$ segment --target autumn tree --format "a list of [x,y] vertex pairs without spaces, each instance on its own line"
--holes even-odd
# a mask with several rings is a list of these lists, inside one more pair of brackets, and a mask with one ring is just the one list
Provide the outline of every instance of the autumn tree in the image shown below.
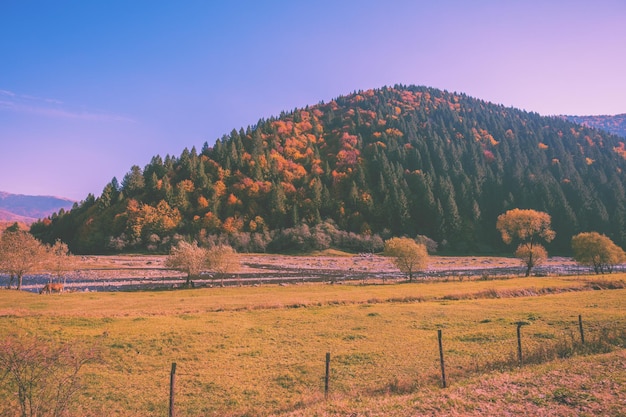
[[391,238],[385,242],[384,251],[384,255],[393,258],[393,262],[403,273],[408,274],[410,283],[413,279],[413,273],[426,268],[428,264],[428,254],[426,246],[422,244],[418,244],[415,240],[408,238]]
[[187,274],[185,286],[192,286],[191,279],[200,275],[201,272],[207,268],[207,253],[206,249],[199,247],[195,241],[191,243],[184,241],[180,241],[177,245],[172,247],[165,263],[166,267],[173,269],[178,270]]
[[608,272],[612,272],[614,266],[621,263],[626,262],[626,254],[623,249],[616,245],[611,239],[604,235],[596,232],[585,232],[577,235],[572,238],[572,247],[574,258],[579,264],[593,267],[596,274]]
[[501,234],[503,240],[506,244],[510,244],[514,242],[520,242],[514,255],[522,260],[526,267],[525,276],[529,276],[532,268],[538,265],[547,258],[547,250],[538,242],[541,240],[548,242],[552,241],[555,237],[555,233],[551,228],[551,217],[546,213],[537,211],[530,209],[513,209],[499,216],[497,220],[496,227]]
[[224,286],[224,279],[225,275],[232,273],[236,270],[239,264],[239,260],[236,251],[231,247],[227,245],[218,245],[206,251],[206,263],[209,269],[214,272],[216,278],[221,278],[221,286]]
[[529,276],[530,272],[534,267],[542,264],[548,257],[548,253],[544,246],[540,244],[535,243],[534,245],[526,244],[520,244],[517,248],[514,254],[516,258],[520,259],[527,268],[525,276]]
[[99,345],[87,346],[74,341],[60,344],[38,338],[11,335],[3,337],[0,343],[0,391],[3,400],[0,406],[0,416],[67,416],[71,406],[77,399],[81,384],[82,369],[85,365],[101,361],[101,350]]
[[0,238],[0,270],[6,272],[10,277],[8,288],[10,289],[14,279],[17,278],[17,290],[21,290],[22,284],[23,276],[32,271],[42,263],[45,259],[46,253],[45,247],[34,237],[30,233],[22,231],[5,231]]
[[61,282],[61,278],[65,276],[69,272],[74,270],[76,266],[76,259],[70,252],[67,244],[66,244],[60,240],[56,240],[52,246],[45,246],[46,252],[45,265],[46,269],[50,271],[56,277],[58,282]]

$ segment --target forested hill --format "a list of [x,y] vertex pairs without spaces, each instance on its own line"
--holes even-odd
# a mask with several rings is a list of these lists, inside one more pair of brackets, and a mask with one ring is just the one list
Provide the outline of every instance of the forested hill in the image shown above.
[[426,236],[439,243],[439,248],[459,252],[512,251],[504,247],[495,228],[497,216],[511,208],[530,208],[550,213],[557,236],[548,249],[557,254],[569,251],[571,235],[583,231],[596,231],[606,234],[623,247],[626,243],[625,177],[626,173],[626,140],[557,118],[550,118],[493,104],[463,95],[429,88],[399,86],[359,92],[262,121],[246,129],[234,130],[210,146],[183,150],[180,156],[155,157],[143,169],[134,165],[119,185],[115,177],[98,198],[90,195],[77,208],[33,225],[32,233],[48,242],[61,237],[75,253],[98,252],[110,250],[166,250],[172,241],[186,236],[208,244],[218,239],[227,240],[239,250],[275,250],[343,245],[357,250],[380,249],[380,239],[395,235]]
[[618,114],[620,115],[606,116],[563,116],[568,120],[572,122],[581,124],[598,129],[626,138],[626,114]]

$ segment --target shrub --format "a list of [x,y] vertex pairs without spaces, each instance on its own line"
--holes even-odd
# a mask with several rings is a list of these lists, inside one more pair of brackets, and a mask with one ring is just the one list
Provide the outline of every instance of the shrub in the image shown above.
[[65,414],[72,403],[81,387],[80,371],[84,365],[101,359],[99,349],[80,345],[75,343],[55,344],[31,338],[12,336],[0,342],[0,391],[6,391],[4,397],[10,400],[1,404],[2,415],[41,416],[60,416]]

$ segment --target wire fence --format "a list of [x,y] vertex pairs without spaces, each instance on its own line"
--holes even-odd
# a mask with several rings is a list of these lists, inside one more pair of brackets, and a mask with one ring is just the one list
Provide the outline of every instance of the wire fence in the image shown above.
[[[532,323],[521,321],[509,324],[511,333],[516,336],[507,339],[509,354],[468,365],[473,359],[462,358],[456,346],[449,348],[448,344],[460,338],[452,331],[438,329],[432,338],[438,340],[435,346],[431,345],[425,355],[430,355],[430,359],[425,361],[435,365],[421,370],[409,364],[411,357],[392,369],[409,368],[417,372],[413,377],[399,381],[397,374],[390,374],[384,386],[370,387],[362,394],[391,393],[405,394],[416,391],[425,386],[431,389],[435,386],[445,389],[465,378],[494,370],[507,371],[518,369],[524,366],[543,363],[557,359],[566,359],[574,356],[607,353],[616,349],[626,347],[626,330],[621,323],[606,324],[595,323],[588,328],[584,322],[582,315],[578,315],[577,321],[567,324],[560,329],[554,329],[560,337],[548,337],[544,334],[531,332]],[[357,369],[365,365],[360,360],[350,361],[346,360],[346,355],[338,354],[328,351],[319,353],[318,397],[327,401],[333,398],[332,394],[358,396],[359,387],[354,385],[350,380],[361,373]],[[196,377],[193,373],[186,373],[184,369],[172,362],[170,377],[169,416],[175,417],[177,407],[175,398],[185,396],[184,390],[186,386],[199,384],[197,382],[185,384],[185,379]],[[365,358],[366,363],[376,356],[361,352],[361,358]],[[374,368],[380,368],[384,364],[375,362],[367,364]],[[289,389],[298,391],[302,388],[295,385],[289,385]],[[256,363],[259,368],[267,369],[267,365]],[[498,342],[498,349],[503,349],[502,342]],[[275,383],[283,383],[276,378]]]

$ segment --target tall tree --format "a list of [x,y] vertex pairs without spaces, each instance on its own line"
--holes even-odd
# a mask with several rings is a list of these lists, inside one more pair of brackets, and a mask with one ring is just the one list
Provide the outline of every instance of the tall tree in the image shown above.
[[145,184],[145,180],[142,171],[140,167],[135,164],[128,173],[124,177],[122,184],[122,189],[126,197],[130,198],[135,197],[142,193],[144,190]]

